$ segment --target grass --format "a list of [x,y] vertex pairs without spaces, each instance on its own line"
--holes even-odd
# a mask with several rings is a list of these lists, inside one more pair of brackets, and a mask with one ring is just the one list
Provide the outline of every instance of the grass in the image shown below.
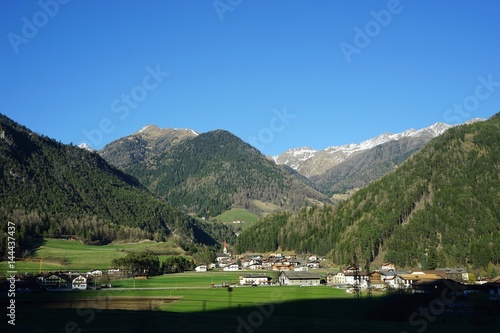
[[[242,230],[246,229],[260,219],[259,217],[253,213],[245,209],[239,208],[233,208],[217,216],[214,218],[224,223],[230,224],[232,226],[236,228],[240,228]],[[244,221],[244,223],[234,224],[233,221]]]
[[[375,294],[370,298],[357,299],[344,291],[324,286],[303,287],[281,286],[235,287],[230,291],[226,288],[207,288],[211,283],[236,282],[241,272],[209,272],[199,273],[191,272],[152,277],[147,280],[135,280],[135,290],[133,287],[134,279],[114,280],[113,286],[125,288],[120,290],[106,289],[98,291],[66,292],[37,292],[17,293],[16,298],[17,311],[16,316],[16,328],[21,332],[35,331],[40,332],[62,332],[68,327],[87,332],[262,332],[291,331],[295,332],[318,331],[372,332],[376,330],[391,332],[416,332],[425,326],[426,333],[439,332],[447,332],[462,333],[476,331],[498,331],[498,320],[491,316],[480,317],[444,316],[425,323],[419,316],[419,325],[409,321],[409,313],[394,319],[387,317],[380,318],[380,314],[396,311],[405,305]],[[48,299],[75,299],[100,297],[101,300],[116,297],[154,297],[166,299],[179,296],[179,300],[160,305],[155,311],[82,309],[52,309],[38,308],[35,312],[23,306],[23,301],[43,298]],[[137,289],[146,287],[155,289]]]
[[[56,270],[63,270],[84,271],[94,269],[108,269],[113,259],[124,257],[130,252],[138,252],[148,250],[158,255],[160,260],[164,260],[168,255],[183,255],[184,251],[169,242],[162,243],[151,241],[146,241],[135,243],[112,244],[99,246],[89,245],[85,245],[81,242],[61,239],[44,239],[44,241],[33,250],[32,258],[25,260],[16,259],[15,269],[19,272],[38,272],[40,268],[40,262],[43,257],[42,268],[43,271]],[[0,271],[7,271],[8,265],[5,261],[0,263]]]
[[207,272],[189,272],[173,274],[169,274],[160,276],[154,276],[146,280],[123,279],[111,281],[114,287],[127,288],[131,288],[135,285],[136,288],[154,288],[199,287],[210,287],[212,283],[215,284],[222,284],[223,282],[238,283],[241,272],[216,272],[211,271]]

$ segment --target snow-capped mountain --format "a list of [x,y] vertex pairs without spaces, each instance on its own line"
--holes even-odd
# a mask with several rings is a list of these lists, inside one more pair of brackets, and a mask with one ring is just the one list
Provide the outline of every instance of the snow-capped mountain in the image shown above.
[[91,152],[92,152],[95,150],[86,143],[82,143],[78,145],[79,148],[87,150]]
[[[308,178],[322,173],[357,153],[363,151],[368,150],[385,143],[399,140],[403,138],[416,138],[429,140],[442,134],[450,128],[457,125],[451,125],[439,122],[428,127],[417,130],[413,129],[409,129],[403,132],[395,134],[389,133],[385,133],[373,138],[357,144],[353,143],[339,146],[331,146],[322,150],[316,150],[310,147],[303,147],[290,149],[281,154],[276,156],[271,157],[277,164],[284,164],[289,166]],[[484,120],[479,118],[468,121],[468,123]]]

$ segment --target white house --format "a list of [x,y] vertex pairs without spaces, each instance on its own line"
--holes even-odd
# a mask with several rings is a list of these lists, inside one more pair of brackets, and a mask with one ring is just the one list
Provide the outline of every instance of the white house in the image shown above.
[[263,265],[260,263],[254,263],[256,264],[252,264],[248,266],[248,269],[253,270],[261,270],[263,269]]
[[329,275],[328,278],[329,279],[328,283],[330,284],[337,285],[341,285],[346,284],[346,282],[345,273],[341,272],[337,272],[339,273]]
[[266,275],[256,274],[248,274],[244,275],[240,275],[240,285],[263,285],[268,284],[271,280],[272,278]]
[[82,275],[79,275],[73,279],[72,282],[72,289],[85,290],[87,289],[88,283],[88,279],[86,276]]
[[289,285],[293,286],[293,285],[297,286],[297,285],[301,286],[310,285],[320,285],[321,278],[319,274],[311,273],[313,272],[289,271],[281,271],[278,277],[278,280],[281,285]]
[[207,266],[205,265],[199,265],[201,266],[197,266],[195,269],[196,272],[206,272],[207,270]]
[[402,279],[397,277],[398,274],[409,274],[409,272],[405,271],[380,271],[381,277],[384,282],[388,287],[396,289],[400,289],[400,288],[404,287],[404,283]]
[[239,265],[235,263],[232,263],[223,268],[223,271],[236,271],[240,270]]
[[351,285],[355,286],[354,285],[358,284],[362,288],[367,288],[368,286],[368,275],[366,272],[362,271],[358,271],[357,273],[345,273],[345,284]]
[[85,273],[88,275],[98,276],[102,276],[103,274],[104,273],[100,270],[95,270]]
[[316,269],[320,268],[320,262],[316,260],[315,261],[309,262],[307,263],[307,267],[310,268]]

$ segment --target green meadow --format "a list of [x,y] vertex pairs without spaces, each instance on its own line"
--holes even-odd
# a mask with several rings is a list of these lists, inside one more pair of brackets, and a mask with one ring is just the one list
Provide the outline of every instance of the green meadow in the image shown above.
[[[253,213],[245,209],[241,208],[232,208],[215,217],[215,219],[232,226],[237,229],[245,230],[246,229],[257,221],[259,217]],[[233,224],[232,221],[243,221],[244,223]]]
[[[18,272],[38,272],[42,267],[42,271],[59,270],[67,270],[82,271],[94,269],[108,269],[113,259],[124,257],[130,252],[135,252],[150,251],[158,255],[161,261],[168,255],[183,255],[183,250],[168,242],[162,243],[151,241],[145,241],[137,243],[112,244],[99,246],[93,245],[86,245],[78,241],[59,239],[44,239],[41,243],[34,246],[31,257],[26,259],[16,259],[15,267]],[[0,271],[7,271],[7,262],[0,262]]]

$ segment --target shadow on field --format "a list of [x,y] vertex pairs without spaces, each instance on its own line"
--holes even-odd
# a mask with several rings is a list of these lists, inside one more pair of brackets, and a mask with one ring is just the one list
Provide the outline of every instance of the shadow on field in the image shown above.
[[[15,327],[10,325],[5,332],[67,332],[71,333],[90,332],[217,332],[233,332],[242,333],[265,332],[364,332],[382,331],[386,333],[393,332],[440,332],[500,332],[500,311],[498,303],[479,303],[457,300],[452,307],[440,307],[431,297],[411,295],[393,295],[389,296],[359,299],[354,298],[281,302],[270,304],[246,306],[239,304],[231,304],[231,309],[212,311],[203,311],[188,313],[178,313],[163,311],[100,310],[88,308],[68,309],[46,309],[23,307],[21,303],[17,304]],[[7,324],[4,318],[2,325]]]

